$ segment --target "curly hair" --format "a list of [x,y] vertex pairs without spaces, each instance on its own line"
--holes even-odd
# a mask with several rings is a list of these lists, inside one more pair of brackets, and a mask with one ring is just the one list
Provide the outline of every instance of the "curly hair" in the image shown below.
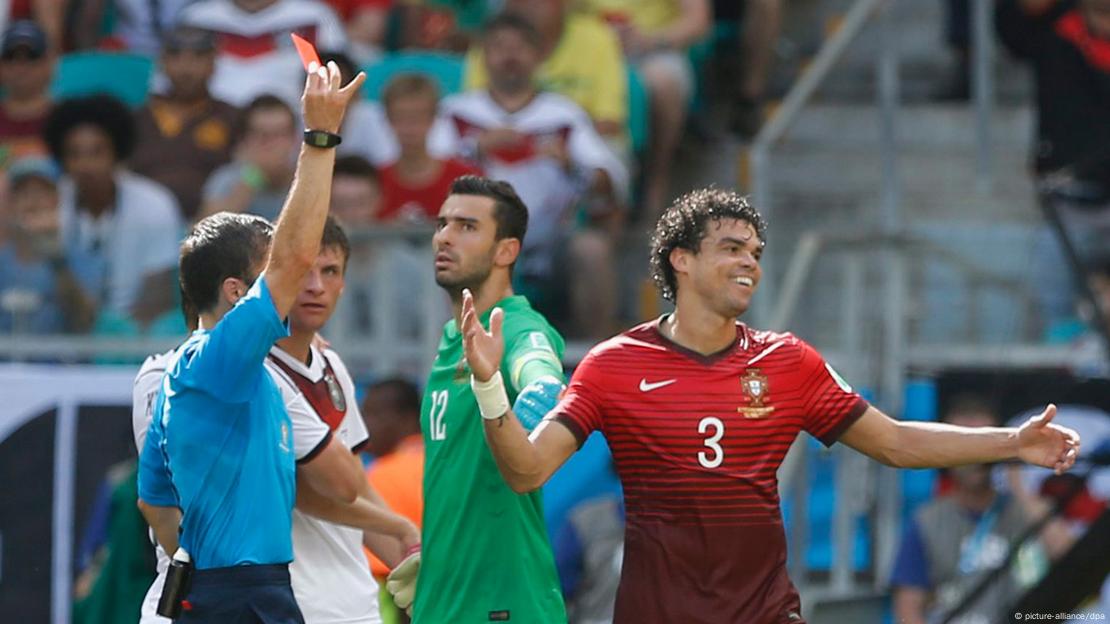
[[111,96],[102,94],[64,100],[56,105],[46,120],[43,136],[54,159],[64,163],[64,147],[67,137],[74,128],[84,125],[92,125],[102,130],[111,140],[117,162],[126,160],[131,154],[135,145],[137,132],[131,112],[123,102]]
[[765,234],[768,225],[758,211],[748,203],[747,198],[734,192],[715,188],[703,188],[691,192],[677,199],[658,220],[651,241],[651,271],[653,281],[663,297],[669,301],[675,302],[677,287],[675,272],[670,260],[670,253],[677,248],[685,249],[697,254],[709,222],[725,219],[734,219],[747,222],[754,228],[763,246],[766,242]]

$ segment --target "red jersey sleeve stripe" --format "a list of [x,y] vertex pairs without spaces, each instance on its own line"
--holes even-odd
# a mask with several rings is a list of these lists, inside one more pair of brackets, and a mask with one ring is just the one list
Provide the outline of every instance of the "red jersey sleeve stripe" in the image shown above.
[[582,447],[588,437],[588,433],[582,428],[574,418],[567,414],[563,413],[555,416],[554,421],[562,425],[568,429],[576,439],[578,450]]
[[826,432],[818,438],[826,447],[831,447],[848,428],[853,424],[865,413],[870,404],[863,397],[858,397],[855,403],[844,417],[837,422]]

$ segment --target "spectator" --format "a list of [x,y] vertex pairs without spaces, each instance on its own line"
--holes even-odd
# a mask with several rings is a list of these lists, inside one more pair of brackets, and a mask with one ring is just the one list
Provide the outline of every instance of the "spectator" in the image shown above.
[[947,76],[934,94],[934,99],[941,101],[967,101],[971,94],[971,68],[970,64],[971,26],[971,6],[969,0],[944,0],[944,30],[945,42],[954,59]]
[[569,511],[566,522],[559,530],[552,544],[567,606],[568,620],[571,624],[608,624],[612,623],[617,591],[620,580],[624,549],[624,532],[625,514],[621,494],[610,494],[581,502]]
[[64,15],[67,2],[61,2],[57,0],[13,0],[7,2],[0,3],[0,30],[15,22],[27,20],[35,22],[45,32],[49,50],[60,50],[63,43],[63,29]]
[[[537,91],[534,78],[541,57],[540,36],[531,23],[509,12],[492,19],[484,32],[483,57],[491,82],[488,90],[472,91],[446,98],[442,112],[456,128],[460,149],[478,162],[490,177],[511,183],[529,210],[529,231],[514,272],[514,290],[527,296],[533,306],[577,336],[600,338],[609,334],[616,309],[616,277],[611,256],[613,233],[628,186],[628,172],[598,134],[583,110],[564,96]],[[584,228],[571,227],[579,203],[584,204]],[[566,275],[589,275],[591,279],[566,280]],[[570,310],[563,309],[563,302],[570,298]]]
[[392,34],[399,48],[414,48],[428,50],[442,50],[454,53],[464,53],[470,45],[473,33],[479,31],[489,15],[490,10],[494,10],[500,6],[501,0],[426,0],[422,1],[396,3],[394,10],[396,29]]
[[[1055,189],[1055,205],[1082,258],[1106,246],[1110,238],[1110,60],[1110,3],[1104,0],[1000,0],[996,5],[996,25],[1002,41],[1012,53],[1032,66],[1035,78],[1037,106],[1037,133],[1033,165],[1040,182]],[[1045,231],[1039,242],[1036,282],[1049,330],[1071,318],[1074,293],[1072,277],[1054,233]]]
[[438,89],[432,80],[420,74],[402,74],[393,79],[384,90],[382,98],[389,123],[400,144],[400,158],[381,170],[383,204],[379,220],[431,221],[436,218],[453,182],[457,177],[468,174],[482,175],[480,170],[458,159],[438,159],[428,154],[427,139],[436,117],[439,100]]
[[651,125],[651,142],[645,163],[644,190],[647,221],[654,222],[668,200],[671,163],[684,129],[688,103],[692,97],[695,84],[694,72],[686,50],[708,33],[711,23],[709,0],[588,0],[587,5],[592,12],[606,19],[618,34],[626,58],[636,65],[643,78],[650,97]]
[[[906,624],[923,624],[955,607],[987,573],[1003,563],[1010,545],[1030,523],[1048,510],[1046,503],[1020,487],[1009,493],[999,492],[992,483],[990,465],[982,464],[947,469],[953,483],[950,493],[926,504],[917,510],[907,525],[892,573],[895,619]],[[998,577],[957,621],[963,624],[988,624],[1017,598],[1020,585],[1012,572]],[[998,426],[999,420],[993,407],[976,397],[955,398],[942,420],[953,425],[975,427]],[[1053,558],[1063,554],[1070,547],[1072,539],[1066,525],[1054,519],[1042,530],[1039,543],[1029,543],[1033,549],[1042,548]],[[1019,579],[1028,582],[1036,579]]]
[[419,289],[434,287],[427,273],[427,246],[423,243],[417,250],[405,237],[367,238],[359,232],[377,225],[381,202],[380,187],[377,171],[363,157],[346,156],[336,159],[329,210],[346,225],[351,226],[351,252],[347,276],[347,286],[332,322],[333,329],[340,326],[362,334],[372,333],[407,338],[417,336],[421,326],[427,326]]
[[[538,44],[540,61],[535,77],[543,88],[566,96],[585,109],[601,134],[623,149],[626,121],[628,116],[626,68],[616,36],[597,17],[568,12],[568,0],[506,0],[505,10],[525,17],[539,34]],[[481,89],[489,86],[488,64],[483,60],[484,45],[472,47],[466,59],[465,84],[467,89]]]
[[61,243],[56,166],[44,159],[26,159],[15,163],[8,172],[11,188],[11,210],[13,237],[9,245],[0,247],[0,333],[15,333],[52,334],[66,332],[83,333],[90,328],[96,313],[95,305],[87,290],[89,283],[95,284],[97,268],[95,260],[86,256],[80,249],[66,249]]
[[347,42],[340,19],[328,6],[315,0],[202,0],[188,6],[181,14],[180,23],[212,31],[217,35],[218,51],[215,75],[209,87],[213,96],[237,106],[244,106],[261,94],[275,94],[293,107],[299,100],[305,76],[288,33],[295,32],[305,37],[319,49],[341,51],[346,48]]
[[[422,487],[423,483],[424,445],[420,424],[420,395],[415,385],[406,379],[394,377],[382,380],[370,385],[362,402],[362,415],[370,436],[366,450],[374,457],[366,472],[371,486],[392,510],[421,526],[423,507]],[[388,567],[367,549],[372,573],[380,580],[390,572]],[[397,610],[384,593],[380,604],[383,610]]]
[[155,182],[126,170],[122,165],[134,148],[135,129],[131,113],[124,104],[108,96],[93,96],[64,101],[58,104],[47,120],[44,134],[54,159],[61,163],[65,174],[59,183],[61,230],[66,249],[93,256],[104,265],[104,278],[94,294],[103,315],[106,311],[114,318],[129,319],[145,327],[164,312],[173,310],[177,289],[173,276],[177,261],[177,249],[183,227],[177,204],[169,190]]
[[274,222],[280,213],[292,182],[295,169],[295,158],[300,144],[297,120],[293,111],[284,101],[274,95],[261,95],[254,99],[242,112],[241,137],[237,146],[235,160],[215,170],[204,185],[201,214],[202,218],[223,211],[256,214]]
[[214,170],[229,161],[234,127],[238,113],[234,107],[210,96],[207,86],[214,70],[215,54],[214,37],[209,32],[183,26],[167,33],[162,45],[161,66],[171,86],[165,95],[154,95],[148,104],[136,112],[137,146],[131,160],[133,170],[163,184],[174,193],[185,218],[192,221],[199,210],[204,182]]
[[377,219],[381,203],[381,192],[378,173],[370,163],[360,156],[343,156],[336,159],[331,190],[330,210],[344,225],[358,229],[372,226]]
[[[338,148],[338,155],[359,155],[379,169],[396,161],[400,156],[400,146],[386,116],[383,106],[378,101],[363,100],[353,103],[344,119],[343,132],[343,142]],[[437,158],[449,158],[454,155],[453,132],[443,117],[437,117],[429,133],[427,151]],[[336,61],[345,80],[357,74],[357,68],[346,54],[334,52],[321,52],[321,59]]]
[[1082,377],[1091,377],[1110,378],[1110,354],[1107,350],[1103,335],[1098,329],[1100,325],[1105,328],[1105,332],[1110,333],[1110,256],[1104,252],[1089,263],[1087,279],[1090,289],[1096,300],[1099,310],[1095,308],[1085,301],[1080,302],[1080,316],[1087,320],[1090,329],[1078,337],[1073,347],[1074,358],[1073,369],[1076,374]]
[[389,16],[393,0],[326,0],[342,21],[349,44],[350,54],[364,67],[379,59],[385,47],[385,42],[389,24]]
[[[175,29],[180,12],[193,0],[160,0],[153,2],[146,0],[80,0],[72,11],[70,33],[72,46],[77,49],[125,49],[138,54],[153,57],[159,54],[162,43],[162,34]],[[109,26],[105,19],[105,14],[113,15]]]
[[714,0],[714,18],[719,22],[739,22],[739,56],[741,63],[741,74],[738,86],[738,96],[735,101],[732,122],[733,131],[744,138],[754,137],[761,125],[763,117],[762,110],[771,68],[774,60],[774,50],[781,28],[783,0]]
[[53,73],[54,58],[50,51],[46,36],[40,27],[31,21],[17,21],[5,30],[0,48],[0,152],[6,152],[12,158],[43,156],[48,152],[41,136],[42,130],[53,103],[48,90]]

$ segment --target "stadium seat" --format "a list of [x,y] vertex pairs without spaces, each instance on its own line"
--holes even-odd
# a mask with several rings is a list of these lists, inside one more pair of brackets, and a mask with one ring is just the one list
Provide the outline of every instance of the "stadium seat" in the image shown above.
[[648,93],[642,79],[635,68],[631,64],[627,64],[627,71],[628,111],[627,126],[630,141],[633,152],[637,154],[641,153],[646,149],[649,135],[650,119],[650,102]]
[[153,61],[148,57],[127,53],[90,51],[64,55],[59,61],[50,90],[56,100],[102,93],[113,95],[132,107],[138,107],[146,101],[153,72]]
[[365,97],[374,101],[379,100],[383,89],[391,78],[400,73],[419,73],[424,74],[435,80],[443,97],[458,92],[462,89],[463,75],[463,60],[460,56],[428,51],[412,51],[386,55],[380,61],[364,68],[368,79],[363,86]]

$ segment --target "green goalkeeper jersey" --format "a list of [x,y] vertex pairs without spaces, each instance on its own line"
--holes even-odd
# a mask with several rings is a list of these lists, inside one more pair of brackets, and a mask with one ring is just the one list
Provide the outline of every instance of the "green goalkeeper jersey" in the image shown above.
[[[462,337],[454,320],[447,322],[425,391],[421,412],[425,451],[423,533],[422,559],[413,616],[414,624],[476,624],[488,622],[515,622],[531,624],[566,622],[563,599],[544,520],[541,491],[518,495],[504,482],[485,440],[482,420],[470,384],[470,370],[465,361]],[[565,346],[562,338],[523,296],[511,296],[496,304],[504,313],[503,332],[506,350],[500,367],[510,401],[539,374],[556,374],[563,380],[561,357]],[[487,328],[490,310],[480,317]]]

